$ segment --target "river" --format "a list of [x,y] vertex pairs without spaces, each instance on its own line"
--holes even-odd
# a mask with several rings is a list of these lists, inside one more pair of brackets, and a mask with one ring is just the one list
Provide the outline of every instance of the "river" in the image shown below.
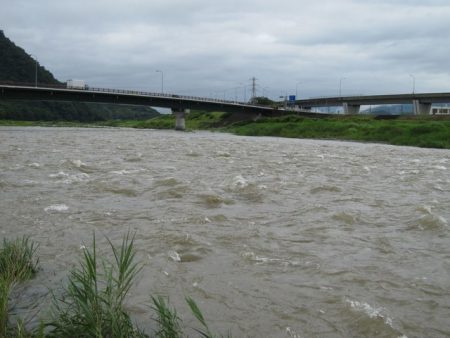
[[197,326],[184,301],[185,296],[192,297],[203,311],[212,331],[242,337],[450,337],[450,151],[376,144],[263,137],[253,138],[206,132],[182,132],[102,128],[77,128],[0,127],[0,239],[27,235],[39,244],[40,269],[35,278],[21,287],[15,310],[32,321],[45,314],[50,289],[57,290],[64,282],[69,270],[80,260],[83,245],[90,246],[94,231],[102,258],[112,257],[105,237],[118,244],[129,230],[135,233],[137,256],[143,267],[128,298],[127,308],[140,326],[149,332],[153,326],[150,295],[167,295],[187,327]]

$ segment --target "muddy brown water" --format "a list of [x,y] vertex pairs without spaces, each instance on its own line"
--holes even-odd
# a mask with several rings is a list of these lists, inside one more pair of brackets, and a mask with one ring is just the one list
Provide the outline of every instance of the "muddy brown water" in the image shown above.
[[111,257],[105,236],[118,244],[129,229],[136,235],[137,256],[144,266],[128,298],[127,307],[135,321],[149,333],[153,327],[150,295],[168,295],[187,327],[198,327],[184,301],[185,295],[196,299],[213,332],[244,337],[450,337],[450,151],[346,142],[272,138],[252,138],[205,132],[185,133],[152,130],[0,127],[0,239],[27,235],[39,243],[40,271],[33,280],[19,287],[13,311],[29,319],[29,324],[46,315],[50,289],[59,290],[69,272],[81,256],[83,245],[90,246],[94,231],[102,258]]

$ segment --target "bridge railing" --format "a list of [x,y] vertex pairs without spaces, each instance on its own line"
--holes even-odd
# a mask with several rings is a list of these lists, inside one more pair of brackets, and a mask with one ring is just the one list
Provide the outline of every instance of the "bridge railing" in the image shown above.
[[86,86],[83,88],[69,87],[65,84],[46,84],[38,83],[38,84],[26,82],[4,81],[0,81],[0,85],[19,86],[27,87],[48,88],[63,89],[68,90],[81,91],[119,94],[132,95],[136,95],[158,97],[172,99],[191,100],[195,101],[210,102],[228,104],[257,106],[264,107],[263,105],[252,103],[236,101],[225,100],[213,98],[209,98],[194,96],[190,96],[166,93],[159,93],[143,91],[120,89],[106,88]]

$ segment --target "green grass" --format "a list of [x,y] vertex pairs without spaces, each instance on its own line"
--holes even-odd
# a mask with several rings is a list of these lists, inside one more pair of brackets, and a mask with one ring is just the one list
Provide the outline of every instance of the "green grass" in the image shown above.
[[3,240],[3,244],[0,250],[0,338],[7,337],[16,336],[21,332],[20,325],[16,328],[9,323],[9,299],[12,288],[18,283],[30,279],[37,271],[38,261],[33,258],[36,251],[37,247],[27,236],[13,241],[6,239]]
[[[0,253],[0,338],[29,338],[82,337],[86,338],[115,337],[119,338],[148,337],[168,338],[187,337],[183,329],[181,320],[175,308],[170,307],[169,303],[162,297],[151,297],[155,314],[154,320],[157,324],[158,328],[151,336],[139,329],[132,321],[124,306],[127,295],[133,285],[135,278],[142,266],[135,262],[134,238],[128,233],[123,239],[120,247],[115,246],[108,240],[111,250],[110,260],[106,259],[100,259],[98,255],[95,234],[90,249],[85,248],[79,264],[70,272],[68,280],[60,297],[53,296],[53,306],[50,319],[42,320],[39,326],[30,331],[26,329],[23,321],[19,318],[14,326],[9,321],[9,309],[8,304],[11,288],[15,284],[30,278],[37,272],[38,261],[34,258],[37,246],[26,237],[14,241],[4,240]],[[200,337],[211,338],[218,337],[212,334],[198,306],[191,298],[187,297],[186,301],[193,315],[201,324],[202,329],[194,329]]]
[[83,258],[78,267],[71,271],[69,278],[68,285],[62,298],[54,300],[54,318],[47,326],[51,328],[49,337],[144,337],[143,333],[134,327],[130,317],[124,309],[124,301],[135,277],[139,270],[139,266],[135,262],[134,239],[126,235],[119,250],[110,243],[114,258],[112,262],[104,260],[99,261],[96,250],[96,242],[94,237],[91,250],[84,248],[83,253]]
[[[207,112],[193,111],[190,113],[186,114],[185,122],[187,130],[198,130],[211,129],[220,124],[227,115],[226,113],[216,112]],[[175,117],[169,113],[168,115],[164,115],[151,119],[140,121],[123,121],[109,122],[105,125],[137,128],[160,129],[174,129],[175,125]]]
[[[185,337],[181,324],[181,320],[177,313],[175,308],[171,308],[168,302],[161,296],[156,297],[152,297],[153,305],[152,307],[158,317],[154,320],[158,323],[158,331],[155,332],[155,337],[162,338],[178,338]],[[185,300],[194,316],[202,326],[202,329],[193,328],[199,335],[200,337],[209,338],[216,338],[220,336],[212,334],[200,309],[194,300],[190,297],[186,297]],[[231,338],[231,335],[227,336]]]
[[161,295],[157,297],[152,297],[153,304],[152,309],[156,312],[157,316],[155,320],[158,325],[158,329],[155,333],[155,337],[166,338],[175,338],[182,337],[182,331],[180,323],[181,320],[177,314],[176,309],[170,307],[169,305]]
[[285,117],[263,119],[253,122],[231,126],[229,130],[238,135],[257,136],[272,136],[298,138],[332,139],[387,143],[395,145],[402,145],[435,148],[450,148],[450,120],[408,119],[386,120],[377,120],[369,116],[365,117],[333,117],[322,119],[303,118],[296,116],[283,116]]
[[37,271],[38,261],[35,261],[33,257],[38,246],[27,237],[23,237],[12,241],[5,239],[3,241],[3,245],[0,251],[0,279],[4,281],[9,287],[16,282],[27,280],[32,277]]
[[[238,135],[255,136],[272,136],[294,138],[328,139],[385,143],[389,144],[435,148],[450,148],[450,118],[443,116],[406,116],[391,120],[379,120],[372,116],[366,115],[347,116],[341,115],[325,118],[314,118],[295,115],[287,115],[279,117],[265,118],[253,121],[250,117],[246,120],[240,120],[245,116],[235,116],[229,113],[193,111],[186,115],[186,130],[216,130],[230,132]],[[0,125],[28,126],[37,125],[43,126],[100,127],[99,126],[160,129],[174,129],[176,118],[172,115],[164,115],[148,120],[116,120],[92,123],[56,122],[33,122],[0,120]]]

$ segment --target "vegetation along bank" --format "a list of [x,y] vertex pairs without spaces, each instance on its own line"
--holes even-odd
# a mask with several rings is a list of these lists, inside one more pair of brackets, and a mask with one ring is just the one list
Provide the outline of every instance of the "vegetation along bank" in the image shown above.
[[[186,116],[186,130],[206,130],[228,132],[238,135],[255,136],[268,136],[298,138],[343,140],[354,141],[383,143],[397,145],[450,149],[450,117],[438,116],[403,116],[393,119],[383,119],[368,115],[348,116],[338,115],[325,118],[314,118],[292,115],[256,119],[237,117],[229,113],[212,112],[208,113],[194,111]],[[40,121],[22,121],[0,120],[0,125],[8,125],[29,126],[33,125],[50,126],[102,126],[159,129],[174,129],[175,119],[173,115],[161,115],[154,118],[143,120],[111,120],[86,123]]]

